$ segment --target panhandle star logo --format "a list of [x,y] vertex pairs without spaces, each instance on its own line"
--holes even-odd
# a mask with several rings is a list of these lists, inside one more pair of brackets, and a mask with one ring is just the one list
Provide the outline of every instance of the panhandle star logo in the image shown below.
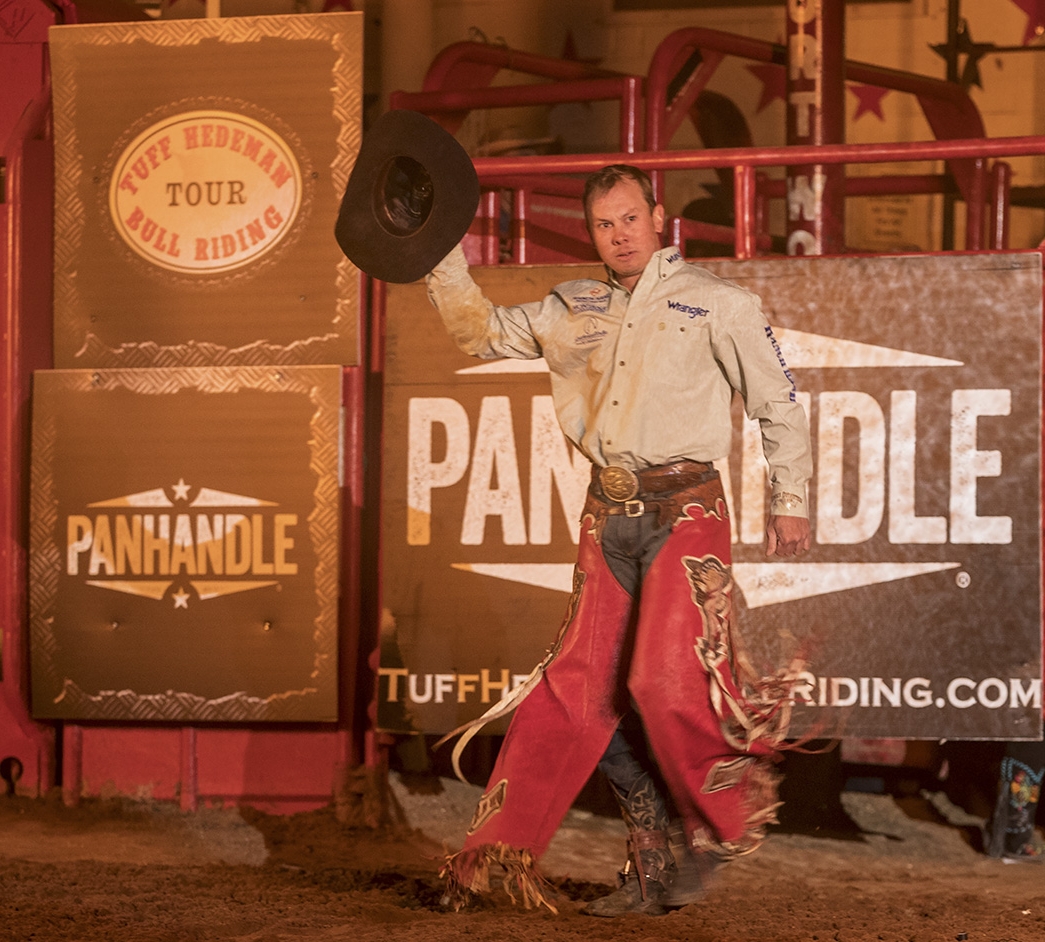
[[290,532],[298,523],[297,515],[274,512],[275,502],[204,487],[195,489],[182,478],[170,487],[170,494],[162,487],[87,504],[91,514],[71,514],[66,519],[66,575],[73,576],[87,575],[86,585],[160,601],[169,597],[175,609],[188,609],[191,599],[202,601],[281,584],[278,577],[297,574],[297,564],[287,558],[296,544]]

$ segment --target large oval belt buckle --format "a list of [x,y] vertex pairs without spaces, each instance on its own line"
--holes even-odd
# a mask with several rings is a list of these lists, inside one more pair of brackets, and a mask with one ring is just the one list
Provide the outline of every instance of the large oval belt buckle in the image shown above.
[[637,475],[629,469],[615,466],[608,466],[599,471],[598,479],[604,494],[612,500],[618,502],[625,502],[635,497],[639,490],[639,481]]

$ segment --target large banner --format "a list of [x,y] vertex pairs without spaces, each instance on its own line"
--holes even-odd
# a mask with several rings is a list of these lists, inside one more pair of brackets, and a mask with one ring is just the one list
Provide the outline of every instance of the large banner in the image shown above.
[[[757,427],[735,406],[734,451],[722,464],[731,506],[739,616],[756,665],[770,672],[786,667],[796,652],[806,660],[793,688],[795,733],[890,738],[1039,738],[1041,730],[1041,423],[1042,257],[1037,252],[923,257],[803,258],[710,261],[706,267],[759,293],[810,420],[816,472],[809,496],[815,546],[801,561],[766,560],[763,552],[768,490]],[[383,513],[383,624],[378,723],[387,730],[443,733],[483,712],[531,672],[556,637],[570,589],[579,515],[591,466],[568,447],[555,422],[544,361],[476,361],[460,353],[448,339],[420,284],[388,288]],[[498,304],[538,299],[559,281],[600,272],[592,266],[476,270],[477,280]]]
[[341,367],[317,367],[48,371],[34,375],[30,571],[32,710],[35,718],[141,721],[332,721],[337,719]]
[[361,138],[362,13],[327,13],[53,27],[49,39],[53,78],[55,158],[55,364],[61,368],[113,368],[221,365],[357,363],[360,276],[333,239],[334,220]]

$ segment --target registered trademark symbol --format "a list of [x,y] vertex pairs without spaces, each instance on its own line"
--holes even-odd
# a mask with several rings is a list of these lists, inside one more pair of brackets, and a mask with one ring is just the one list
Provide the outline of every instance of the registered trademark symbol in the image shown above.
[[968,588],[971,584],[971,577],[966,571],[961,571],[956,574],[955,581],[957,586],[962,589]]

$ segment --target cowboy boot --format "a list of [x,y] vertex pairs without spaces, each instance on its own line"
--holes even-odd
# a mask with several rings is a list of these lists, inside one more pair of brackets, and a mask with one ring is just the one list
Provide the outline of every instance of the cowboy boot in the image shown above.
[[611,918],[629,913],[640,913],[650,915],[664,915],[667,911],[662,902],[667,892],[667,882],[674,867],[674,859],[671,853],[665,831],[640,830],[630,832],[628,838],[628,861],[618,875],[618,890],[587,905],[582,912],[588,915]]
[[636,750],[643,748],[632,730],[630,740],[623,725],[615,733],[599,765],[608,780],[628,829],[628,860],[618,875],[618,889],[613,893],[586,906],[582,911],[588,915],[612,917],[630,912],[658,915],[666,911],[661,904],[669,877],[676,866],[667,835],[669,816],[666,801],[651,772],[636,756]]

